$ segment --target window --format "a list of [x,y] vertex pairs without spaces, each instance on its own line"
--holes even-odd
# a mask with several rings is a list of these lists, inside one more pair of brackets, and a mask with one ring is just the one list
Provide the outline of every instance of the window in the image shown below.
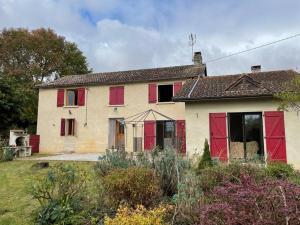
[[67,90],[66,95],[66,105],[69,106],[77,106],[78,104],[78,91],[76,90]]
[[172,101],[173,93],[173,84],[168,84],[170,85],[158,85],[158,102],[170,102]]
[[156,124],[156,145],[163,149],[164,148],[172,148],[174,147],[175,129],[175,122],[171,121],[157,121]]
[[109,104],[112,105],[123,105],[124,103],[124,86],[117,86],[113,87],[110,87],[109,94]]
[[76,135],[75,134],[75,119],[67,119],[67,123],[66,126],[67,124],[66,128],[67,132],[66,131],[67,135],[72,136]]

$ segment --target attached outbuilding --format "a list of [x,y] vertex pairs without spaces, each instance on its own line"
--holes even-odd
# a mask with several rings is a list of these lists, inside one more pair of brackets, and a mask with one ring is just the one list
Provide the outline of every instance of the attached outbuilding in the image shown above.
[[181,91],[174,97],[174,101],[185,101],[186,130],[186,141],[187,151],[189,155],[201,152],[206,138],[210,141],[210,146],[211,156],[223,161],[234,160],[246,161],[261,160],[262,162],[271,161],[281,161],[294,164],[295,167],[300,168],[300,115],[293,111],[288,112],[278,111],[280,100],[273,95],[285,91],[289,91],[296,76],[300,76],[297,72],[290,70],[281,70],[279,71],[271,71],[265,72],[255,71],[251,73],[234,75],[214,76],[193,78],[186,82]]

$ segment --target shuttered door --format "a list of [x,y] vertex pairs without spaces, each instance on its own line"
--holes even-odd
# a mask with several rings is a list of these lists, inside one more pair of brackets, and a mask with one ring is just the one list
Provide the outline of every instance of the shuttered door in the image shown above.
[[78,95],[78,106],[84,106],[85,104],[85,88],[79,88],[77,89]]
[[64,106],[64,89],[58,89],[57,92],[57,107],[61,107]]
[[156,141],[156,130],[155,132],[156,125],[155,121],[145,121],[144,124],[144,150],[146,151],[150,151],[155,147]]
[[177,144],[177,150],[181,153],[185,154],[186,152],[186,131],[185,120],[180,120],[176,121],[176,128]]
[[32,153],[39,153],[39,149],[40,137],[39,135],[30,135],[29,140],[29,144],[32,148]]
[[65,119],[61,119],[61,125],[60,134],[61,136],[65,136]]
[[175,82],[173,88],[174,86],[174,90],[173,93],[174,91],[174,96],[181,90],[182,86],[182,82]]
[[216,158],[217,158],[222,161],[227,161],[228,158],[227,153],[227,138],[226,117],[226,113],[210,113],[209,116],[210,137],[210,145],[211,157]]
[[265,134],[267,153],[268,160],[273,161],[278,161],[287,162],[286,151],[285,129],[284,122],[284,112],[277,111],[274,111],[270,112],[264,112],[265,124]]
[[149,103],[156,103],[157,99],[157,85],[155,84],[149,84],[148,87],[148,97]]

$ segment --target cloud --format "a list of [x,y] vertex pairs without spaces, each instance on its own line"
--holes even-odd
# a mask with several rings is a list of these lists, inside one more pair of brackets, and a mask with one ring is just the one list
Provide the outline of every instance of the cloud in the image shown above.
[[[0,29],[6,27],[27,27],[31,29],[39,27],[50,27],[60,34],[65,36],[68,40],[75,41],[87,57],[90,65],[96,71],[110,71],[187,64],[191,64],[191,49],[188,43],[188,34],[192,32],[197,34],[196,50],[201,50],[204,60],[216,58],[282,38],[292,34],[299,33],[300,13],[300,1],[296,0],[255,0],[251,1],[219,0],[214,1],[204,0],[174,0],[170,1],[148,0],[143,1],[127,0],[75,0],[71,1],[63,0],[0,0]],[[300,67],[300,37],[275,45],[213,63],[207,64],[209,75],[248,72],[251,65],[262,64],[263,70],[283,69]]]

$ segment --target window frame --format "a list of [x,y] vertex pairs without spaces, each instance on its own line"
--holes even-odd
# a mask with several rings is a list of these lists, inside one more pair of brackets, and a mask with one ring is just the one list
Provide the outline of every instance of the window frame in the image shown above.
[[[157,91],[156,89],[157,94],[156,92],[157,98],[157,102],[158,104],[169,103],[173,103],[174,89],[174,83],[164,83],[162,84],[157,84]],[[171,101],[160,101],[159,88],[159,86],[172,86],[172,96]]]
[[[65,127],[65,135],[68,136],[76,136],[75,132],[75,128],[76,120],[73,118],[66,118],[68,119],[64,119],[66,120]],[[72,129],[70,133],[70,123],[72,120]]]
[[[74,107],[78,106],[78,89],[66,89],[65,92],[66,93],[65,96],[65,106],[68,107]],[[69,104],[69,98],[68,93],[72,91],[73,93],[74,91],[74,104],[70,105],[72,104]]]

